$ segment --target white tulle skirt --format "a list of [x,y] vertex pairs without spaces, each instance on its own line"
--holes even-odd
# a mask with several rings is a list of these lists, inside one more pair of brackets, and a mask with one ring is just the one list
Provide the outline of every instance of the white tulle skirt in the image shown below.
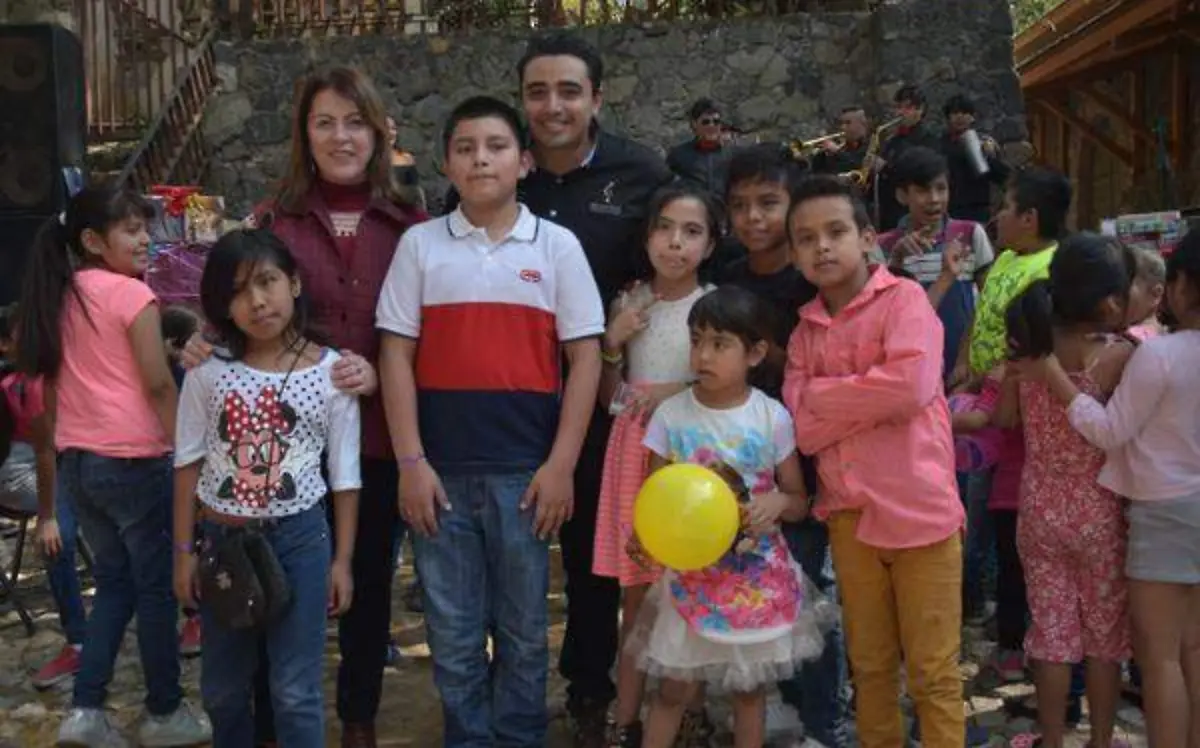
[[793,566],[800,579],[805,598],[798,619],[789,627],[711,638],[696,632],[677,611],[672,601],[669,571],[649,589],[638,615],[638,621],[625,646],[635,655],[637,667],[651,677],[690,682],[704,682],[712,690],[723,693],[745,693],[793,677],[805,661],[819,658],[824,646],[824,633],[835,624],[840,613],[836,604],[821,595],[793,561]]

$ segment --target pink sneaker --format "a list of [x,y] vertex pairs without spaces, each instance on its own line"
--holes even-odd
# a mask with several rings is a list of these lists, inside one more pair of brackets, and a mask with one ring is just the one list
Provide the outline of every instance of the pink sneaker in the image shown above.
[[66,645],[55,658],[44,665],[32,676],[32,685],[37,689],[41,690],[49,688],[75,675],[80,669],[80,651],[75,646]]
[[997,649],[994,654],[990,663],[992,668],[1003,681],[1011,683],[1024,681],[1026,677],[1025,662],[1023,652],[1016,650],[1007,650]]
[[194,657],[200,655],[202,650],[202,640],[200,619],[198,615],[186,618],[179,636],[179,647],[180,655],[184,657]]

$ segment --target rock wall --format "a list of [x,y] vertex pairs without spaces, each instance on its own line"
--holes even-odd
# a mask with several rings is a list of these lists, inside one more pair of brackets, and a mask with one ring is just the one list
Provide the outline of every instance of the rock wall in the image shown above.
[[[653,146],[665,148],[688,137],[686,109],[695,99],[708,95],[725,108],[729,120],[763,140],[811,137],[827,132],[841,107],[861,101],[874,116],[884,114],[896,88],[908,81],[924,85],[936,121],[944,98],[958,91],[970,92],[982,107],[982,127],[1004,142],[1025,138],[1023,106],[1018,81],[1012,68],[1012,24],[1007,0],[892,0],[872,12],[821,12],[723,22],[701,22],[584,28],[580,32],[602,51],[605,62],[603,124]],[[228,41],[218,44],[217,59],[221,87],[205,116],[205,134],[215,154],[206,188],[225,197],[233,213],[241,213],[267,193],[284,168],[290,131],[291,92],[294,81],[315,65],[335,62],[356,65],[371,74],[401,126],[400,143],[417,155],[424,185],[431,196],[440,195],[445,185],[437,171],[439,130],[454,103],[472,94],[488,93],[516,101],[516,65],[528,36],[524,33],[495,31],[455,36],[369,36],[282,40]]]

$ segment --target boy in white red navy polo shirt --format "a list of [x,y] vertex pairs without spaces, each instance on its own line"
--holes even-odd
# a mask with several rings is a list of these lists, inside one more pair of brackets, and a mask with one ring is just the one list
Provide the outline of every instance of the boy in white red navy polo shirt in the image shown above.
[[[379,299],[376,324],[383,334],[380,368],[385,410],[400,469],[400,513],[414,530],[415,562],[424,587],[427,632],[443,707],[446,748],[492,744],[533,748],[545,744],[548,641],[549,539],[573,511],[573,474],[595,402],[600,373],[599,338],[605,327],[600,295],[579,242],[569,230],[535,216],[517,200],[517,184],[531,164],[517,111],[491,97],[475,97],[460,104],[451,114],[444,133],[446,171],[461,200],[451,214],[415,227],[402,237]],[[487,635],[494,637],[494,663],[488,666]],[[565,385],[560,368],[563,352],[567,362]]]

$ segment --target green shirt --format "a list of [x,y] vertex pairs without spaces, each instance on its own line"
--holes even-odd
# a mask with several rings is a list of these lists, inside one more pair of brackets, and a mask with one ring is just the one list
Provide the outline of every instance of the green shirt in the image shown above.
[[1048,279],[1050,263],[1058,246],[1057,242],[1035,253],[1023,255],[1010,250],[1003,251],[991,267],[976,309],[975,324],[971,334],[969,353],[969,364],[973,373],[980,374],[988,372],[1007,357],[1008,349],[1006,326],[1006,314],[1008,306],[1035,281]]

